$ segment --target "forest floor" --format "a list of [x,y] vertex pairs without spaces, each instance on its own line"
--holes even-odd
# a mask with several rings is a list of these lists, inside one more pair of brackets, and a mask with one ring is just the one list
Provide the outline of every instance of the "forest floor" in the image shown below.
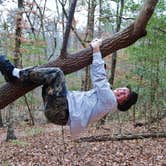
[[[166,166],[166,138],[155,138],[132,140],[119,141],[83,142],[79,143],[71,139],[70,133],[68,127],[64,127],[58,126],[51,124],[44,125],[36,126],[33,127],[25,125],[15,127],[15,133],[17,137],[17,140],[6,142],[6,128],[0,128],[0,166],[66,166],[131,166]],[[85,132],[80,135],[80,137],[102,136],[103,135],[108,134],[112,135],[117,133],[118,129],[118,124],[114,123],[110,123],[97,129],[93,126],[89,127]],[[123,133],[129,133],[133,134],[144,133],[148,130],[144,127],[140,127],[134,128],[132,124],[123,122],[122,129]],[[154,128],[152,129],[158,132],[161,131],[166,130],[166,118],[161,123],[162,125],[158,128]]]

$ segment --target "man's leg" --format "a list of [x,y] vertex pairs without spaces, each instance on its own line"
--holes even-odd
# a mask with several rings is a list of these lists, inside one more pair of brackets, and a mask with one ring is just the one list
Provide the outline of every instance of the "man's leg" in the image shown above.
[[0,69],[1,73],[5,76],[6,81],[13,82],[18,78],[22,81],[23,85],[30,84],[34,82],[40,85],[43,84],[42,95],[45,107],[45,114],[48,119],[49,120],[54,123],[59,124],[65,125],[67,122],[69,114],[68,109],[68,105],[66,96],[67,92],[67,88],[66,88],[64,75],[62,71],[58,68],[45,68],[33,67],[21,70],[22,71],[17,72],[17,77],[13,76],[13,70],[16,69],[13,64],[11,64],[9,60],[3,55],[1,55],[0,58]]
[[66,98],[67,92],[67,90],[65,82],[65,78],[63,72],[58,68],[37,68],[36,66],[36,68],[25,71],[25,69],[21,74],[20,79],[24,82],[27,80],[31,81],[36,83],[43,84],[42,93],[43,100],[45,109],[45,114],[48,120],[53,123],[55,124],[62,125],[66,125],[69,115],[67,97]]
[[12,72],[15,67],[14,65],[10,63],[10,62],[6,57],[5,55],[0,55],[0,70],[2,74],[3,75],[4,75],[5,80],[8,82],[13,82],[18,78],[14,76],[13,77]]

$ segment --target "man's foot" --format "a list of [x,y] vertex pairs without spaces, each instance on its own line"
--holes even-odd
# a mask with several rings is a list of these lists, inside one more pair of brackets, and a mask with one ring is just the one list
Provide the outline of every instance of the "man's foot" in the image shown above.
[[13,77],[12,72],[14,68],[14,65],[10,63],[10,61],[5,57],[7,56],[1,55],[0,56],[0,70],[2,74],[7,82],[12,82],[16,80],[18,78],[14,76]]

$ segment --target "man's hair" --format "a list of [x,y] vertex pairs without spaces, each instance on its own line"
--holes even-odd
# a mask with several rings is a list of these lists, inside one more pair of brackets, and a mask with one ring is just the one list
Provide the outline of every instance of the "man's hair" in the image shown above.
[[121,111],[127,111],[130,107],[136,103],[138,98],[138,94],[136,92],[132,91],[131,91],[130,87],[127,86],[128,89],[129,87],[130,92],[129,96],[126,102],[122,104],[119,104],[118,102],[118,109]]

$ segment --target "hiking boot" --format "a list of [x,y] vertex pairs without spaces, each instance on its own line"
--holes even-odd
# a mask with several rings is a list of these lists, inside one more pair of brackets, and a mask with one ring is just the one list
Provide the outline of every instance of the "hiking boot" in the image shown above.
[[0,70],[2,74],[7,82],[13,82],[18,79],[16,78],[18,77],[13,76],[12,73],[12,72],[15,67],[12,63],[11,65],[11,62],[7,59],[5,55],[0,55]]

